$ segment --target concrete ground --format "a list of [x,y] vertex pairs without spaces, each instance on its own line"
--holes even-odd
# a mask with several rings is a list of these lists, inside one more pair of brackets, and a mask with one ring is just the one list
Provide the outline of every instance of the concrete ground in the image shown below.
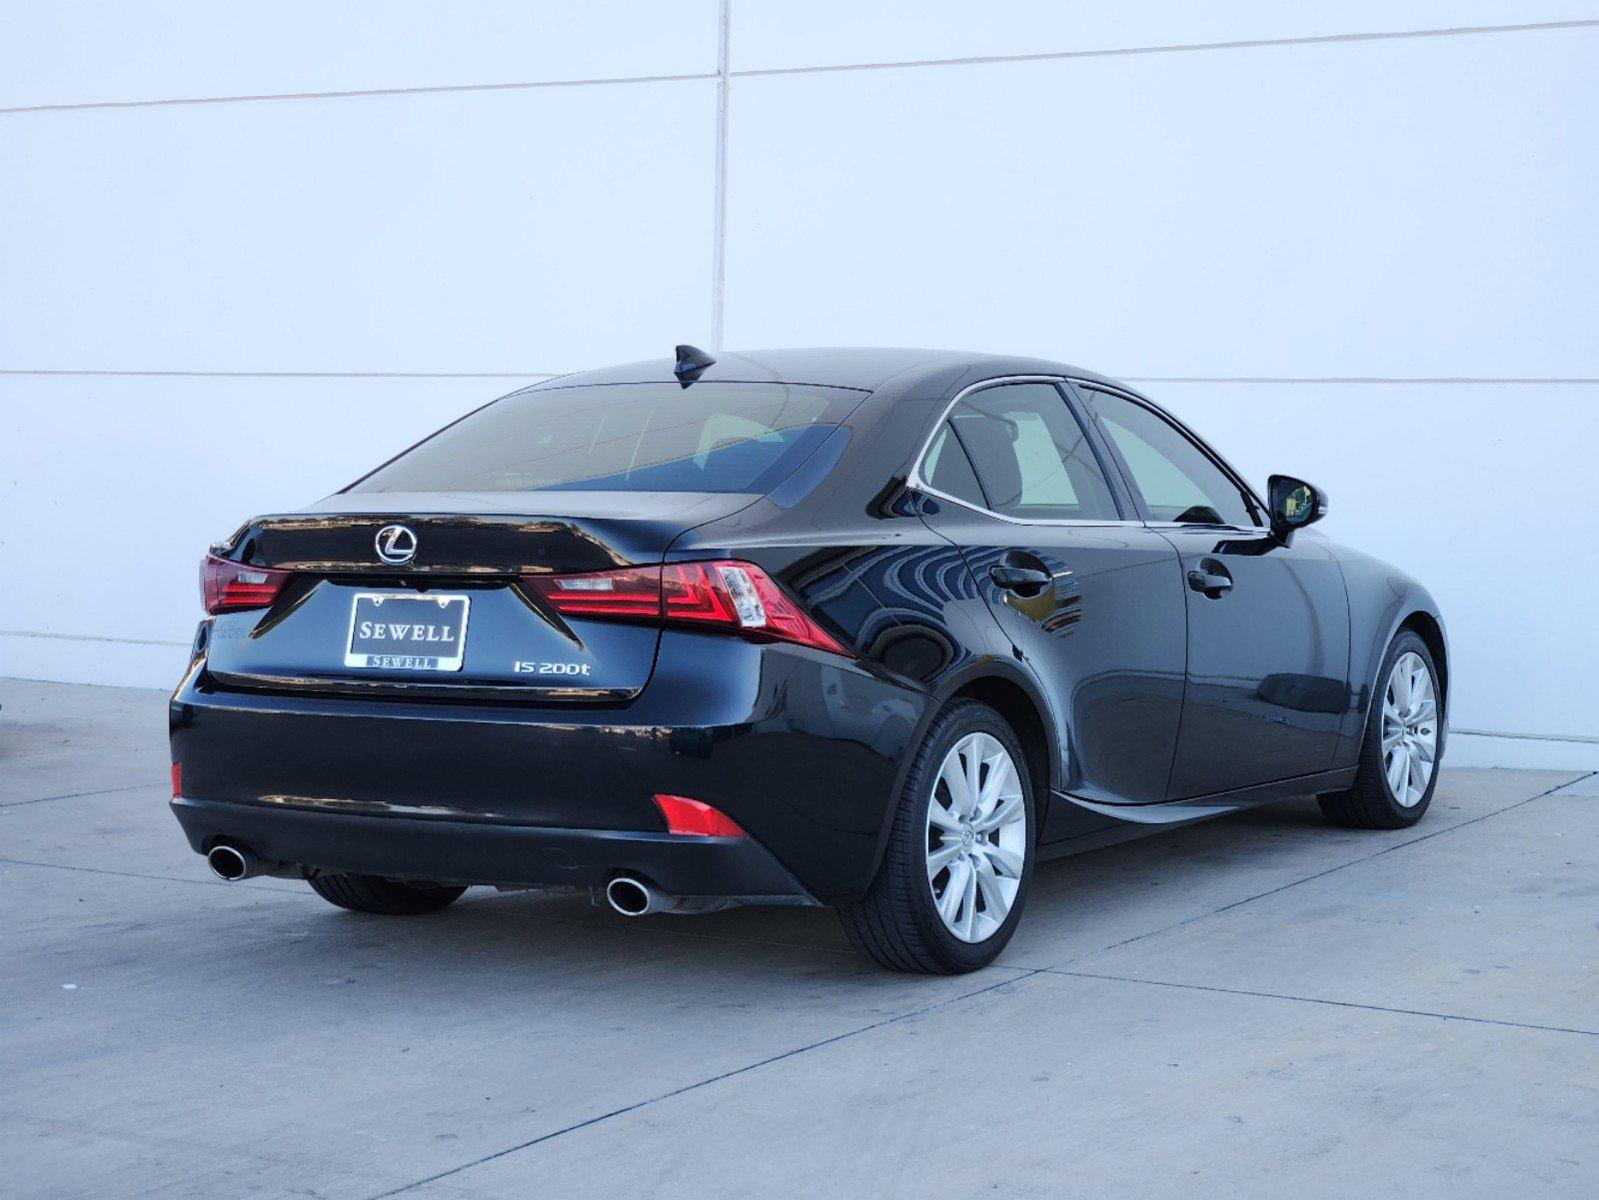
[[1042,867],[1019,935],[995,968],[956,980],[893,976],[852,955],[829,912],[772,909],[625,922],[578,899],[474,891],[445,914],[404,920],[363,917],[330,908],[295,881],[214,882],[168,813],[162,695],[0,680],[0,1193],[10,1197],[560,1197],[906,1197],[1599,1195],[1599,777],[1524,771],[1446,771],[1430,814],[1415,831],[1364,834],[1327,827],[1310,801],[1286,804]]

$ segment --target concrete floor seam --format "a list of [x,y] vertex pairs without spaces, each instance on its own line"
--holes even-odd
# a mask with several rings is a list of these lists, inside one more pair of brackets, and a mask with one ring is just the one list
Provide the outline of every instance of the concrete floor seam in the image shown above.
[[1471,1016],[1430,1010],[1412,1009],[1328,998],[1230,988],[1168,980],[1151,979],[1096,973],[1061,970],[1046,968],[1043,973],[1057,976],[1197,991],[1221,995],[1266,999],[1435,1019],[1508,1028],[1599,1038],[1599,1029],[1585,1029]]
[[154,783],[129,785],[120,787],[90,790],[54,796],[39,797],[25,800],[0,802],[0,809],[13,808],[59,800],[66,800],[140,790],[160,786]]
[[[119,760],[140,706],[156,729],[164,695],[17,684],[15,698],[41,716],[20,734],[38,749],[3,800],[112,792],[0,811],[0,890],[10,968],[0,973],[8,1089],[0,1100],[0,1154],[23,1189],[86,1197],[229,1192],[405,1199],[588,1194],[867,1194],[873,1187],[929,1196],[1058,1191],[1064,1177],[1096,1195],[1116,1190],[1131,1165],[1175,1194],[1193,1177],[1225,1195],[1251,1191],[1286,1170],[1314,1192],[1387,1189],[1441,1196],[1466,1176],[1477,1194],[1595,1192],[1590,1094],[1599,1041],[1592,943],[1599,845],[1599,772],[1449,771],[1433,808],[1438,830],[1477,829],[1403,856],[1379,858],[1435,826],[1373,834],[1328,829],[1309,800],[1041,868],[1021,940],[984,975],[937,980],[878,974],[848,958],[830,913],[786,909],[628,923],[574,895],[479,888],[439,921],[385,923],[335,911],[293,880],[246,881],[285,900],[143,885],[215,881],[173,826],[161,791],[112,789],[155,773],[161,762],[136,754],[112,774],[78,726],[114,725]],[[984,1154],[928,1161],[924,1135],[948,1128],[948,1084],[933,1064],[952,1042],[978,1049],[966,1086],[1006,1110],[1031,1152],[999,1168]],[[1272,890],[1274,899],[1083,963],[1064,960]],[[754,1143],[749,1180],[727,1184],[726,1164]],[[1361,859],[1370,865],[1299,890],[1274,891]],[[1081,1118],[1063,1138],[1062,1104]]]
[[1582,792],[1576,791],[1580,786],[1589,783],[1599,776],[1599,769],[1585,774],[1579,778],[1543,794],[1539,798],[1550,795],[1560,795],[1567,794],[1577,796],[1584,796]]
[[[1208,988],[1197,985],[1140,980],[1064,970],[1058,967],[1028,969],[1000,983],[904,1014],[873,1023],[697,1082],[571,1125],[434,1175],[373,1196],[369,1200],[383,1200],[497,1160],[613,1118],[631,1113],[660,1102],[826,1046],[1016,983],[1040,974],[1050,974],[1065,977],[1096,978],[1112,981],[1147,984],[1246,996],[1360,1009],[1533,1030],[1574,1034],[1581,1036],[1599,1036],[1599,1031],[1543,1026],[1414,1010],[1407,1010],[1313,998]],[[1260,894],[1226,905],[1195,918],[1127,940],[1131,942],[1191,923],[1278,893],[1347,867],[1371,860],[1391,852],[1508,812],[1569,786],[1578,779],[1564,783],[1490,813],[1381,850]],[[1096,955],[1117,947],[1113,946],[1091,952]],[[1065,961],[1074,962],[1090,954]],[[698,938],[706,935],[687,934]]]
[[1593,771],[1493,811],[1384,848],[1257,894],[1240,899],[1152,931],[1140,933],[1107,946],[1077,955],[1039,970],[1058,971],[1070,965],[1132,944],[1204,921],[1233,909],[1271,897],[1354,866],[1369,862],[1394,852],[1480,823],[1491,818],[1497,817],[1599,775],[1599,771]]
[[[1006,988],[1043,973],[1045,969],[1030,969],[1005,980],[846,1031],[703,1079],[572,1124],[437,1173],[371,1196],[366,1200],[385,1200],[551,1141],[561,1137],[699,1090],[855,1037],[959,1004],[965,1001]],[[1017,970],[994,965],[987,970]]]
[[0,865],[13,865],[55,870],[74,871],[101,875],[203,886],[253,890],[278,895],[289,895],[288,889],[268,887],[240,882],[226,882],[219,880],[189,879],[178,877],[112,870],[108,869],[10,858],[0,858]]

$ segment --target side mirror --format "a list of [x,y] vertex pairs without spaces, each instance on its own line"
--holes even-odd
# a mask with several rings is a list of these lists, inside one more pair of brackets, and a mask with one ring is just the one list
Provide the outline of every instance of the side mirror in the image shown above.
[[1316,487],[1300,479],[1282,475],[1271,475],[1268,480],[1270,520],[1273,532],[1286,541],[1293,531],[1315,522],[1327,514],[1328,503],[1326,495]]

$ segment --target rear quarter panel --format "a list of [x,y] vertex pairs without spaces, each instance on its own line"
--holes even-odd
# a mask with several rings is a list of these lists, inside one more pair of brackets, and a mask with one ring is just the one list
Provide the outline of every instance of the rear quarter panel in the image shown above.
[[[923,523],[903,485],[903,469],[945,401],[936,393],[926,399],[899,397],[891,404],[864,406],[838,434],[844,445],[817,451],[826,469],[799,468],[791,480],[748,508],[685,533],[667,549],[668,561],[724,557],[754,561],[858,655],[862,667],[901,692],[913,722],[890,738],[897,754],[892,785],[852,797],[857,812],[876,821],[876,851],[858,888],[865,889],[874,874],[915,750],[944,701],[972,679],[1001,676],[1023,690],[1045,716],[1048,764],[1057,775],[1060,761],[1059,728],[1043,689],[1016,657],[1012,643],[994,619],[959,548]],[[1039,819],[1047,825],[1048,797],[1039,796]],[[825,808],[835,800],[818,794],[814,803]]]

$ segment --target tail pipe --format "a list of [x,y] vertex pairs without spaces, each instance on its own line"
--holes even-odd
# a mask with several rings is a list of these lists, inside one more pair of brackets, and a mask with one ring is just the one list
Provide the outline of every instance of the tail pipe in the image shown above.
[[610,907],[621,916],[632,918],[661,913],[688,914],[700,914],[718,911],[734,906],[735,901],[718,897],[683,897],[667,894],[646,879],[630,874],[620,874],[610,880],[605,889],[605,897]]
[[608,882],[605,891],[606,899],[613,910],[624,917],[639,917],[665,911],[671,906],[671,899],[650,883],[635,876],[619,875]]
[[263,875],[281,874],[286,865],[275,861],[261,859],[245,845],[233,843],[217,843],[206,853],[206,861],[212,871],[219,879],[229,882],[236,882]]

